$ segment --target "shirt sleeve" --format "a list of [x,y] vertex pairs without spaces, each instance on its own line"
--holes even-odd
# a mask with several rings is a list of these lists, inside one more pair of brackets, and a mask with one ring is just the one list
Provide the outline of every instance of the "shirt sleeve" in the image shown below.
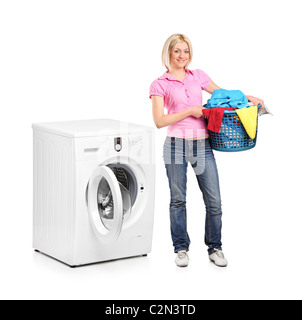
[[198,80],[200,83],[202,90],[205,90],[207,88],[211,81],[211,78],[203,71],[199,69],[195,70],[195,71],[197,75]]
[[163,97],[165,96],[165,92],[163,86],[161,86],[158,80],[153,81],[150,87],[149,94],[150,99],[151,99],[153,95],[161,96]]

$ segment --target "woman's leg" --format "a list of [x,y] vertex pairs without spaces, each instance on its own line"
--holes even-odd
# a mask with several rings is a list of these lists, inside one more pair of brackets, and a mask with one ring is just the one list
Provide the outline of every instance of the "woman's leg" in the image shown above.
[[202,192],[206,208],[205,239],[205,243],[208,247],[209,254],[213,253],[215,248],[221,250],[222,243],[221,241],[222,219],[221,199],[219,183],[219,178],[215,158],[208,139],[201,141],[197,141],[195,149],[201,148],[195,152],[196,153],[196,160],[195,164],[191,163],[194,168],[199,186]]
[[171,199],[170,204],[170,212],[171,234],[175,252],[183,250],[189,251],[190,240],[187,231],[187,223],[186,200],[187,169],[187,160],[185,159],[183,139],[177,139],[168,137],[165,142],[164,149],[164,160],[170,188],[170,195]]

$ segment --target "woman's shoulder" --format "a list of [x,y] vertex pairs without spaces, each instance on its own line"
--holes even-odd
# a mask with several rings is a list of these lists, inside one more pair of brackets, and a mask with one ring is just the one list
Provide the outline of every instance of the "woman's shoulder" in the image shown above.
[[164,74],[154,80],[153,82],[159,82],[159,83],[163,81],[168,79],[169,77],[169,75],[166,71]]
[[190,72],[194,75],[192,76],[196,76],[198,77],[206,75],[206,73],[201,69],[196,69],[194,70],[189,70],[189,72]]
[[151,83],[151,87],[157,87],[157,88],[159,87],[163,89],[166,88],[169,82],[167,80],[169,79],[169,75],[166,71],[165,73],[156,79]]
[[167,84],[165,80],[166,79],[164,75],[163,75],[156,79],[151,83],[149,93],[150,97],[153,95],[165,96],[167,88]]
[[201,69],[196,69],[192,71],[193,75],[193,77],[197,79],[202,81],[202,82],[206,81],[207,83],[210,79],[210,78],[206,72]]
[[199,84],[203,90],[205,90],[211,81],[211,79],[208,75],[207,73],[200,69],[196,69],[192,71],[194,81],[193,79],[193,81]]
[[161,86],[159,87],[164,87],[165,85],[164,81],[162,80],[164,79],[159,78],[155,79],[155,80],[151,82],[151,86],[156,87]]

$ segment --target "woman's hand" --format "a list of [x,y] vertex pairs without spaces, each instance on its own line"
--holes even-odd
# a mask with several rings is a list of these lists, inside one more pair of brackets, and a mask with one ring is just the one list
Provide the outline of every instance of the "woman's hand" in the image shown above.
[[201,106],[192,106],[194,107],[190,107],[190,115],[196,118],[199,118],[203,116],[204,115],[202,110],[206,108],[203,107]]
[[152,95],[152,106],[154,123],[158,129],[171,125],[180,121],[190,116],[196,116],[194,117],[199,118],[203,115],[202,111],[203,107],[200,106],[190,107],[181,111],[176,113],[166,114],[164,112],[164,98],[161,96]]
[[261,105],[261,109],[264,108],[264,101],[258,98],[251,96],[246,96],[248,100],[254,104],[256,106],[260,105],[259,104]]

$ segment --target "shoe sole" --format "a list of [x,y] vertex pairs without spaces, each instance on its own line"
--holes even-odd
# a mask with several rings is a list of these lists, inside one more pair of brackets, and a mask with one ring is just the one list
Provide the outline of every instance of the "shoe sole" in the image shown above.
[[176,260],[175,263],[178,267],[182,268],[187,267],[188,267],[189,263],[183,265],[179,264],[181,265],[177,264]]
[[214,260],[210,259],[210,261],[214,263],[216,266],[224,268],[225,266],[226,268],[228,264],[224,265],[220,265],[216,264]]
[[184,268],[188,267],[188,265],[182,265],[184,266],[180,265],[177,265],[176,263],[177,267]]

